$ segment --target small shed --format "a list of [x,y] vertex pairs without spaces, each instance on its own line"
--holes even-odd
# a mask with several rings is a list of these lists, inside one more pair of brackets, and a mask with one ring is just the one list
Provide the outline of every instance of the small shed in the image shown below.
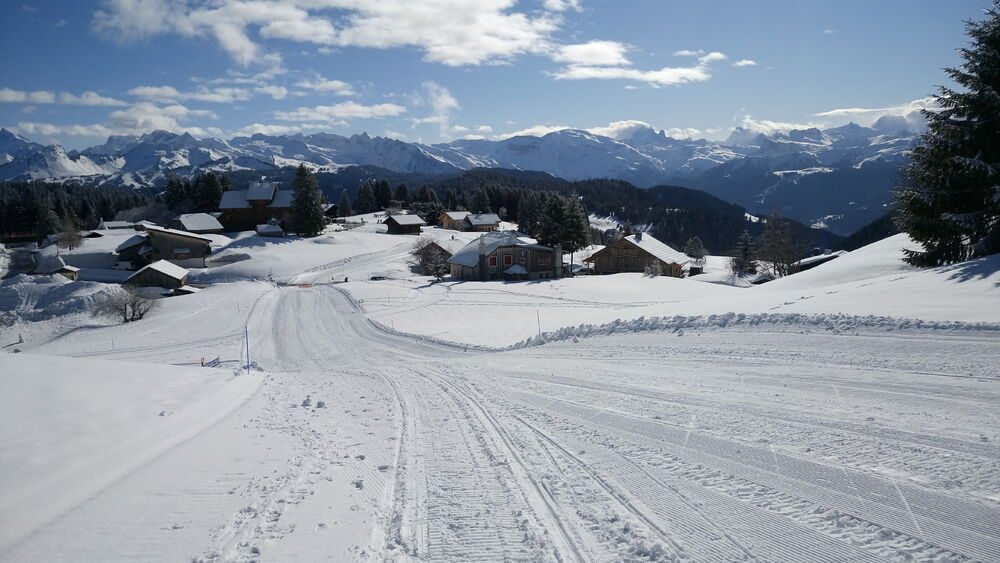
[[255,229],[258,236],[265,237],[284,237],[285,233],[279,222],[274,220],[272,220],[267,223],[257,225]]
[[330,203],[326,203],[322,205],[323,212],[325,217],[329,219],[334,219],[338,217],[338,208],[337,204]]
[[219,221],[213,215],[206,213],[189,213],[179,215],[172,220],[168,226],[169,228],[197,234],[219,234],[223,232],[223,227]]
[[386,218],[384,222],[388,229],[388,234],[420,234],[422,226],[426,224],[418,215],[391,215]]
[[45,257],[36,268],[33,273],[41,275],[52,275],[59,274],[73,281],[78,280],[79,268],[73,266],[67,265],[61,256],[57,255],[53,255]]
[[142,268],[124,280],[121,284],[126,287],[161,287],[174,290],[187,285],[188,270],[165,260],[159,260]]

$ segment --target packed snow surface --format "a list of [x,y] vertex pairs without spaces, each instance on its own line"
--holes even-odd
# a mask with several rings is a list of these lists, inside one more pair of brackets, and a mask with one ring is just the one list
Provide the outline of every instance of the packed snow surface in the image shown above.
[[[217,240],[207,268],[192,269],[190,282],[206,286],[196,294],[166,298],[141,322],[118,325],[88,317],[86,307],[105,284],[19,276],[4,282],[0,348],[0,561],[298,561],[413,560],[440,561],[1000,561],[1000,277],[997,256],[930,271],[909,269],[898,260],[907,238],[893,237],[802,273],[760,286],[727,283],[723,257],[710,257],[703,279],[646,278],[640,275],[587,276],[543,282],[441,282],[413,273],[405,258],[421,237],[388,235],[373,215],[362,226],[309,238],[260,239],[244,232]],[[427,228],[422,235],[456,247],[477,235]]]

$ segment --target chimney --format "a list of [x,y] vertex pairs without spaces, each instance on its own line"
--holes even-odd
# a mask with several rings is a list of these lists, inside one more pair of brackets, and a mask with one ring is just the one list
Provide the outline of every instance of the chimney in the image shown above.
[[635,239],[638,243],[639,242],[642,240],[642,232],[636,232],[635,235]]

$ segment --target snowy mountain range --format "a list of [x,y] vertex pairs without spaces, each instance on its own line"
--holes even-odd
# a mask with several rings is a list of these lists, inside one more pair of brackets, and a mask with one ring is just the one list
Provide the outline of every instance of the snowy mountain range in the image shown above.
[[282,136],[258,134],[230,139],[198,139],[189,134],[154,131],[141,136],[111,136],[105,144],[71,152],[59,146],[34,143],[7,130],[0,130],[0,180],[73,180],[140,187],[163,184],[169,174],[188,176],[201,171],[274,170],[305,163],[320,172],[334,173],[346,166],[369,165],[403,173],[448,175],[479,167],[542,171],[569,180],[616,178],[644,187],[667,183],[698,188],[763,214],[774,208],[793,218],[845,234],[883,214],[896,173],[918,137],[923,122],[914,116],[883,117],[870,128],[853,124],[824,130],[806,129],[766,135],[737,127],[725,142],[674,138],[647,126],[632,127],[615,138],[577,129],[559,130],[540,137],[519,136],[501,140],[465,140],[429,145],[359,134],[350,137],[327,133]]

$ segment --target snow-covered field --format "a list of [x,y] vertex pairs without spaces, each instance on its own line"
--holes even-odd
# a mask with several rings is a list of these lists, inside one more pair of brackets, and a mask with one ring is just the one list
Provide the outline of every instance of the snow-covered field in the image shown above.
[[[911,270],[898,261],[905,237],[891,238],[800,274],[753,288],[636,275],[588,276],[538,283],[438,283],[412,273],[404,260],[418,237],[388,235],[370,220],[362,227],[309,239],[261,239],[243,235],[220,241],[207,269],[192,270],[192,281],[209,285],[197,294],[169,298],[138,324],[108,325],[85,314],[86,305],[102,284],[46,278],[5,280],[0,329],[0,352],[0,561],[288,561],[349,560],[508,561],[998,561],[1000,554],[1000,263],[995,257],[935,270]],[[475,235],[428,228],[423,236],[471,241]],[[254,369],[243,373],[247,332]]]

